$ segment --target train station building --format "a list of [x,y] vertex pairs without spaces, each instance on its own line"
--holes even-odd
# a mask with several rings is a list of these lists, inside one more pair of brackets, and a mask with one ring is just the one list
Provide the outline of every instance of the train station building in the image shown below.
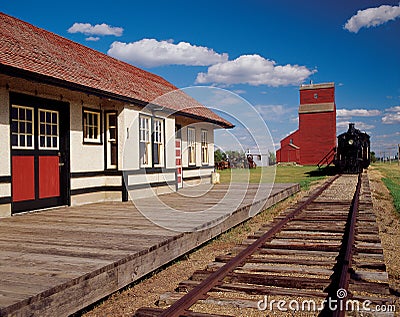
[[336,144],[336,119],[335,88],[334,83],[322,83],[320,84],[309,84],[300,86],[300,104],[298,112],[299,114],[299,129],[284,138],[280,142],[280,148],[276,153],[277,163],[296,163],[302,165],[316,165],[320,163],[327,163],[333,160]]
[[[187,182],[210,178],[214,166],[214,130],[218,128],[230,128],[234,126],[180,90],[165,79],[10,16],[0,13],[0,156],[0,216],[8,216],[13,213],[64,205],[77,205],[94,202],[128,200],[128,193],[138,197],[143,197],[155,192],[159,194],[177,190]],[[124,146],[128,143],[133,154],[127,162],[123,162]],[[160,97],[172,92],[172,98],[162,98],[161,104],[156,104]]]

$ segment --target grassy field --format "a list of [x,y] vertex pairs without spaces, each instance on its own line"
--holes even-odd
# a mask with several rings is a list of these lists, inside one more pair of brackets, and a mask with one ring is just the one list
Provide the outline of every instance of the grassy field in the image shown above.
[[400,167],[395,163],[376,163],[372,165],[379,170],[384,176],[382,180],[390,192],[393,198],[394,204],[396,209],[400,214]]
[[321,170],[320,172],[316,166],[278,166],[276,167],[258,167],[255,169],[235,169],[218,171],[220,174],[221,183],[238,183],[242,182],[257,183],[259,182],[266,183],[272,182],[275,174],[275,183],[299,183],[302,189],[308,189],[311,183],[321,179],[332,173],[332,170]]

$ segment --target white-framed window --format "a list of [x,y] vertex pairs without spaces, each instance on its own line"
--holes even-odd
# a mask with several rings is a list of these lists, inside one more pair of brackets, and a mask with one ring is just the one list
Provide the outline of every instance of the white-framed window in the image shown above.
[[117,112],[105,112],[106,129],[105,133],[106,137],[106,151],[107,155],[106,160],[106,165],[107,169],[117,169],[117,156],[118,146],[117,137],[118,139],[117,132]]
[[195,165],[196,163],[196,147],[195,128],[188,128],[188,161],[189,165]]
[[201,130],[201,150],[202,164],[208,164],[209,162],[208,143],[208,130]]
[[163,119],[155,118],[154,117],[153,124],[153,162],[155,166],[162,166],[164,163],[164,142],[163,123]]
[[48,149],[59,150],[59,111],[39,109],[38,111],[39,123],[39,149]]
[[83,112],[83,130],[84,142],[91,143],[101,143],[101,133],[100,124],[101,120],[100,115],[100,111],[99,111],[84,109]]
[[33,128],[34,124],[34,108],[16,105],[12,105],[11,110],[11,141],[13,149],[34,149],[34,132]]
[[140,147],[140,165],[143,167],[150,167],[151,165],[152,160],[151,145],[151,118],[147,116],[140,115],[139,125]]

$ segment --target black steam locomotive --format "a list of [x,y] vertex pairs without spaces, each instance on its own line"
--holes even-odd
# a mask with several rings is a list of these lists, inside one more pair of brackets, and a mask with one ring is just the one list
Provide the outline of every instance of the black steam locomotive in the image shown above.
[[368,167],[370,163],[370,136],[366,133],[362,132],[354,127],[354,123],[350,123],[348,131],[339,135],[338,138],[338,144],[335,158],[334,163],[337,168],[339,173],[344,173],[348,174],[355,173],[359,173],[363,171],[363,169]]

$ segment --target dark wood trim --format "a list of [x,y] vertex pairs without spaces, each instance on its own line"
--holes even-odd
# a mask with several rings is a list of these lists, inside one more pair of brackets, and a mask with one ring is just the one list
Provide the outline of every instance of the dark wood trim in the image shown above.
[[127,176],[122,175],[124,176],[120,177],[122,178],[121,183],[122,181],[122,201],[125,202],[129,200],[129,194],[127,188]]
[[12,179],[12,177],[10,176],[0,176],[0,183],[4,183],[3,184],[7,183],[11,183]]
[[180,124],[175,124],[175,138],[178,139],[182,139],[182,125]]
[[192,166],[182,167],[183,171],[187,170],[191,170],[208,169],[212,169],[215,167],[212,165],[204,165],[200,166]]
[[165,181],[152,183],[134,184],[128,186],[128,190],[130,191],[133,190],[157,187],[168,186],[173,186],[175,189],[176,185],[176,181],[175,180],[173,181]]
[[6,196],[4,197],[0,197],[0,205],[9,204],[12,202],[12,197],[10,196]]
[[99,142],[96,143],[96,142],[83,141],[82,143],[83,145],[94,146],[103,146],[103,142],[104,143],[102,140],[99,144]]
[[79,172],[71,172],[71,178],[84,178],[88,177],[111,176],[134,175],[150,174],[165,173],[173,173],[175,172],[175,168],[169,168],[157,167],[153,168],[149,167],[150,168],[142,168],[135,170],[122,171],[118,170],[112,170],[114,169],[101,171]]
[[137,175],[148,174],[167,173],[175,173],[175,168],[154,167],[153,167],[145,167],[147,168],[142,168],[135,170],[130,170],[121,172],[125,175]]
[[72,196],[77,195],[90,193],[103,192],[107,191],[112,192],[121,192],[122,190],[122,186],[97,186],[93,187],[89,187],[76,189],[71,190],[71,194]]
[[50,208],[60,206],[67,205],[62,203],[58,197],[52,197],[50,198],[40,199],[23,201],[17,202],[12,202],[12,214],[18,213],[21,212],[37,210],[46,208]]
[[191,180],[206,178],[211,178],[211,175],[201,175],[203,176],[198,175],[197,176],[185,177],[183,177],[183,179],[184,181]]
[[[102,192],[122,192],[122,196],[124,196],[124,190],[125,186],[97,186],[93,187],[88,187],[75,189],[71,190],[71,196],[86,194]],[[176,181],[163,181],[165,182],[150,183],[140,184],[136,184],[128,186],[128,190],[133,190],[147,188],[151,187],[172,186],[176,186]]]
[[109,176],[120,176],[123,174],[122,171],[112,169],[110,170],[99,171],[81,172],[71,172],[71,178],[83,178],[90,177]]

